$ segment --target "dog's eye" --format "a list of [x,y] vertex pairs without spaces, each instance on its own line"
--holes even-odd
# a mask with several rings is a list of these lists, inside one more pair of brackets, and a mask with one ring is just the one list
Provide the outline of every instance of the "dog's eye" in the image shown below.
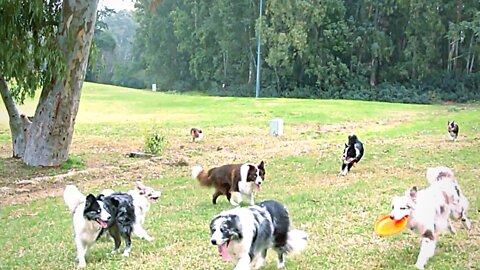
[[407,210],[407,208],[405,207],[400,207],[400,210]]
[[391,206],[392,210],[394,210],[394,206],[393,205]]

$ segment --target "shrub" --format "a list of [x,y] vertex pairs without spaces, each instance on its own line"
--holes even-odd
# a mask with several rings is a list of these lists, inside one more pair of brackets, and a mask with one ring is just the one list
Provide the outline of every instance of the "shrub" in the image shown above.
[[156,131],[153,132],[146,137],[145,144],[145,152],[151,153],[152,154],[156,154],[160,152],[161,152],[167,148],[168,144],[166,137],[162,134]]

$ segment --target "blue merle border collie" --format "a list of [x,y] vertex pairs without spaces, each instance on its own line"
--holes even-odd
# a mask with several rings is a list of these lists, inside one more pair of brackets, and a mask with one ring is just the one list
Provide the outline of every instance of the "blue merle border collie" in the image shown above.
[[216,245],[221,257],[226,261],[233,261],[236,265],[234,269],[239,270],[244,270],[253,268],[258,269],[264,265],[268,249],[273,248],[278,254],[277,268],[281,268],[285,266],[285,254],[294,254],[303,251],[307,245],[307,233],[300,230],[291,230],[289,216],[287,210],[281,203],[271,200],[260,203],[250,207],[236,208],[222,212],[213,218],[210,224],[210,240],[211,244]]
[[364,149],[363,144],[354,133],[353,135],[348,136],[348,144],[345,144],[345,146],[343,154],[341,158],[342,162],[342,166],[339,175],[345,176],[348,173],[355,163],[357,163],[360,161],[364,154]]
[[86,196],[81,193],[75,185],[67,185],[64,191],[64,199],[73,216],[73,223],[74,239],[77,251],[76,261],[78,262],[78,267],[86,267],[85,255],[106,230],[114,240],[114,248],[112,253],[117,253],[121,243],[121,238],[124,238],[126,246],[122,256],[128,256],[131,249],[131,235],[135,221],[135,215],[132,196],[125,193],[114,193],[108,196],[99,195],[97,197],[92,194]]

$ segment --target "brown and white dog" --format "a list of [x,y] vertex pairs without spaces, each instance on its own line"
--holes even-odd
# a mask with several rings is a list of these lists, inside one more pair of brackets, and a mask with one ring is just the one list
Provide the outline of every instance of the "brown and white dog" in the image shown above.
[[419,254],[415,266],[419,269],[423,269],[429,258],[433,256],[435,251],[437,239],[440,234],[448,228],[452,234],[457,232],[451,223],[449,217],[456,220],[461,219],[465,228],[470,229],[471,223],[467,216],[468,206],[468,201],[461,191],[451,169],[444,167],[435,167],[427,169],[427,179],[431,186],[421,190],[417,190],[415,186],[407,190],[404,196],[395,196],[392,200],[392,210],[389,216],[395,220],[399,220],[407,216],[409,228],[421,235],[422,242]]
[[[139,237],[148,241],[155,240],[147,233],[143,227],[145,221],[146,213],[149,211],[151,202],[156,202],[159,198],[161,196],[161,192],[156,190],[153,188],[145,185],[140,181],[135,181],[135,188],[127,192],[133,197],[133,204],[135,208],[135,213],[136,219],[135,223],[133,227],[133,234]],[[110,189],[105,189],[100,193],[107,196],[115,192]]]
[[195,140],[199,141],[203,139],[203,133],[201,129],[197,128],[192,128],[190,131],[191,138],[191,142],[195,142]]
[[457,140],[458,136],[459,128],[458,124],[454,121],[448,121],[448,132],[451,138],[455,141]]
[[229,201],[233,206],[237,206],[242,202],[244,197],[248,197],[248,201],[250,205],[254,205],[254,193],[259,191],[262,184],[265,179],[265,173],[264,162],[262,161],[257,165],[252,163],[234,164],[223,165],[223,166],[213,168],[207,171],[200,166],[194,166],[192,169],[192,177],[198,180],[202,186],[215,187],[215,192],[212,201],[215,205],[217,198],[221,195],[225,195]]

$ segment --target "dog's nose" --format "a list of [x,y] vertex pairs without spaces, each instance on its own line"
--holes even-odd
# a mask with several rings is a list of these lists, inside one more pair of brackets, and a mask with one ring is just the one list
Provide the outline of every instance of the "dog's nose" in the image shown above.
[[211,241],[212,245],[216,245],[217,243],[218,242],[214,239],[211,239]]
[[394,215],[390,215],[390,219],[394,220]]

